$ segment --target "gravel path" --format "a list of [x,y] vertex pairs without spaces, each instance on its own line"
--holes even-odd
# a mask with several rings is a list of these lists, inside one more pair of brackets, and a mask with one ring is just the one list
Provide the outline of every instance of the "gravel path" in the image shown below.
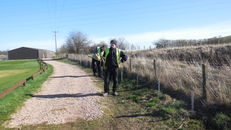
[[94,86],[93,82],[90,78],[90,75],[88,75],[76,66],[63,63],[55,61],[48,61],[46,62],[54,66],[54,73],[50,76],[49,80],[44,83],[42,87],[41,91],[33,95],[31,99],[27,100],[22,108],[16,113],[11,116],[13,118],[7,123],[7,127],[13,128],[15,127],[19,127],[23,125],[32,125],[44,123],[51,124],[59,124],[74,121],[78,119],[92,120],[97,118],[101,116],[102,114],[101,106],[97,103],[103,98],[98,94],[100,90]]

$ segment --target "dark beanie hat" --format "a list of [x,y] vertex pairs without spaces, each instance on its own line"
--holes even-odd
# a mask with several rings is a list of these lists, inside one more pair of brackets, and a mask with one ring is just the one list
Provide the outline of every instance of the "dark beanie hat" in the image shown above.
[[110,41],[110,44],[114,44],[117,45],[117,40],[114,39]]

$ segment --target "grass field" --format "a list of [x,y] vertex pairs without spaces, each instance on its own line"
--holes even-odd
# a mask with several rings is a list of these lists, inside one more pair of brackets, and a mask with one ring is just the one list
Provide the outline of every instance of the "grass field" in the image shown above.
[[[22,106],[24,101],[29,98],[31,98],[31,96],[30,95],[37,91],[38,91],[44,81],[45,82],[48,78],[48,76],[52,74],[53,70],[53,67],[50,65],[48,65],[48,70],[44,71],[46,72],[36,77],[35,80],[29,80],[26,85],[27,86],[20,86],[0,100],[0,129],[5,129],[3,125],[4,122],[10,119],[10,115],[15,112],[16,112],[16,110]],[[3,68],[9,72],[11,72],[11,74],[12,75],[4,76],[1,78],[0,78],[2,83],[2,79],[6,79],[6,77],[9,77],[8,82],[11,82],[10,79],[16,82],[17,81],[23,79],[24,79],[29,76],[33,73],[37,71],[39,67],[38,68],[38,64],[36,60],[30,60],[26,61],[16,61],[0,62],[1,67],[1,71],[3,71]],[[17,73],[16,79],[12,74],[13,73]],[[15,72],[11,71],[10,68],[13,70],[18,70]],[[10,87],[5,85],[4,84],[5,88]]]
[[19,81],[24,80],[29,77],[34,73],[38,71],[39,69],[39,65],[37,61],[38,60],[10,60],[8,61],[0,61],[0,93],[1,93],[18,82],[21,82]]

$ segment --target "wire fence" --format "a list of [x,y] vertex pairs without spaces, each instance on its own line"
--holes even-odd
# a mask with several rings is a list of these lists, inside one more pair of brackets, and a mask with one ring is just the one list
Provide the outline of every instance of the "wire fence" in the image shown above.
[[[205,64],[199,64],[195,63],[193,64],[189,64],[177,61],[166,60],[136,57],[133,56],[129,58],[127,62],[123,63],[119,70],[119,76],[120,82],[126,78],[136,80],[136,85],[139,86],[151,85],[160,92],[167,93],[172,96],[180,99],[185,101],[191,105],[192,112],[193,111],[202,105],[219,104],[231,104],[231,79],[230,81],[231,73],[231,68],[228,66],[219,67],[219,69],[210,66]],[[73,61],[77,62],[83,66],[91,68],[91,60],[92,60],[89,56],[85,55],[68,54],[64,56]]]

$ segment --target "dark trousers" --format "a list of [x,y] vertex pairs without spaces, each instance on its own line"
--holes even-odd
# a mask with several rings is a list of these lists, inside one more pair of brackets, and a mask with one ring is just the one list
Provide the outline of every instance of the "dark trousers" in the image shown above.
[[113,82],[113,92],[116,92],[117,88],[118,80],[118,76],[117,78],[118,74],[118,68],[112,68],[114,69],[109,69],[105,71],[104,82],[104,92],[109,93],[109,87],[110,81],[112,78]]
[[100,61],[98,61],[94,59],[92,59],[92,67],[94,75],[97,73],[95,72],[98,72],[98,76],[101,76],[101,66]]

